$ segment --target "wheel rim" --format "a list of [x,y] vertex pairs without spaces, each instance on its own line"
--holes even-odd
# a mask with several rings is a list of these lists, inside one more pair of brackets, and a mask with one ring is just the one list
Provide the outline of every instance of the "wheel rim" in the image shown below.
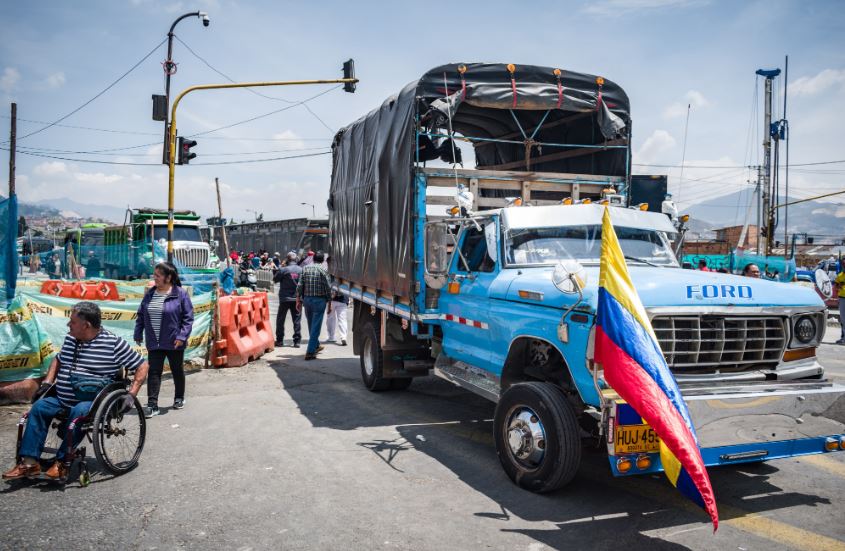
[[528,469],[536,469],[541,465],[545,454],[546,442],[546,436],[544,427],[540,418],[533,410],[525,406],[516,406],[510,410],[504,429],[504,438],[507,443],[507,448],[515,462]]
[[135,406],[128,411],[122,414],[118,412],[119,400],[113,400],[102,416],[96,432],[100,451],[102,455],[101,460],[114,470],[119,471],[125,471],[134,467],[143,448],[145,428],[145,423],[142,411]]
[[364,371],[367,377],[372,377],[375,369],[373,358],[373,341],[369,338],[367,338],[364,343],[363,358],[363,363]]

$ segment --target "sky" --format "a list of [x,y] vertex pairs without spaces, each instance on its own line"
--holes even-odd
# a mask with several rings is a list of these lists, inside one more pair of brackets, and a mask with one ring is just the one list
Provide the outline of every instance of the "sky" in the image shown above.
[[[845,116],[845,11],[838,1],[627,0],[428,3],[360,1],[287,2],[216,0],[80,0],[0,3],[0,158],[8,166],[9,103],[18,104],[17,192],[24,203],[59,198],[123,208],[167,206],[167,167],[160,164],[163,123],[152,121],[151,94],[163,94],[167,29],[180,14],[200,10],[209,13],[209,28],[192,16],[177,25],[172,55],[179,68],[170,81],[173,95],[190,85],[226,82],[341,78],[341,62],[354,57],[359,84],[353,95],[331,85],[195,92],[185,97],[177,111],[179,135],[198,134],[195,161],[176,168],[176,209],[192,209],[206,216],[216,215],[215,178],[219,178],[225,218],[240,220],[325,216],[331,166],[329,148],[333,134],[430,69],[443,63],[484,61],[548,66],[604,76],[623,87],[631,100],[635,174],[669,174],[670,188],[682,208],[747,188],[757,173],[741,167],[762,162],[762,82],[756,69],[784,68],[789,55],[788,79],[777,78],[776,118],[782,117],[783,84],[788,83],[790,195],[801,198],[845,189],[845,151],[839,139]],[[58,124],[23,138],[83,106]],[[843,204],[845,217],[845,194],[829,199]],[[725,208],[745,209],[726,199]]]

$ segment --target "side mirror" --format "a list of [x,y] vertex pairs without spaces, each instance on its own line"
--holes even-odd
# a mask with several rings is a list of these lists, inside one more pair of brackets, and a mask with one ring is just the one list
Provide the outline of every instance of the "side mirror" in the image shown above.
[[823,270],[817,269],[814,274],[815,278],[815,284],[820,294],[826,299],[830,299],[833,295],[833,288],[831,280],[827,273]]
[[552,277],[552,281],[556,288],[562,292],[568,294],[581,293],[586,285],[587,279],[586,273],[582,265],[577,260],[569,260],[561,261],[555,266]]
[[447,245],[448,233],[448,227],[444,224],[428,224],[425,228],[425,242],[424,246],[425,254],[425,267],[426,273],[434,276],[441,275],[445,275],[448,271],[448,265],[449,257]]

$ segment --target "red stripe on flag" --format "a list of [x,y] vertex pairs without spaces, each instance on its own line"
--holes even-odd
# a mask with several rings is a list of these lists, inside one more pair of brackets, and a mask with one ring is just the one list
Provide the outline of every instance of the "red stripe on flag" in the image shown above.
[[715,530],[718,526],[718,513],[711,484],[697,445],[683,418],[664,392],[642,367],[612,341],[604,332],[601,326],[596,326],[595,348],[602,351],[602,364],[606,381],[622,397],[650,424],[687,472],[700,494],[706,510],[713,522]]

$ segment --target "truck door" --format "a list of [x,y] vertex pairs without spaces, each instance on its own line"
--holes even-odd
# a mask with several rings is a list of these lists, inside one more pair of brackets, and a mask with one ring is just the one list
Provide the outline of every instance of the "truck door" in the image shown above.
[[453,254],[448,277],[450,284],[445,288],[439,302],[442,315],[443,347],[448,357],[491,371],[492,347],[489,295],[489,290],[499,271],[499,265],[488,252],[488,245],[497,252],[496,223],[488,220],[488,231],[483,225],[481,232],[473,225],[467,226],[461,233],[458,244],[460,254]]

